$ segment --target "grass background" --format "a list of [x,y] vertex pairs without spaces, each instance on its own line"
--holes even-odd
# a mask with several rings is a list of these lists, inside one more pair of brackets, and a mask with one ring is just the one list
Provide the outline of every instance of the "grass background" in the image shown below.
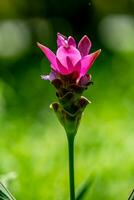
[[[75,167],[76,187],[78,188],[85,179],[93,174],[95,178],[91,188],[85,197],[85,200],[95,199],[104,200],[126,200],[134,186],[134,180],[133,176],[134,166],[134,158],[133,154],[134,148],[134,125],[133,121],[134,115],[134,81],[133,77],[134,71],[133,50],[133,28],[130,26],[133,21],[132,11],[133,1],[119,1],[118,4],[113,0],[108,3],[103,0],[101,3],[97,0],[92,2],[84,1],[68,1],[63,5],[60,0],[56,1],[15,1],[7,0],[0,3],[0,90],[0,176],[14,171],[18,177],[8,186],[16,198],[22,200],[26,199],[31,200],[60,200],[68,198],[68,160],[66,138],[64,131],[52,110],[49,109],[49,105],[56,100],[55,91],[50,83],[40,80],[40,74],[47,74],[50,70],[49,64],[40,51],[36,47],[36,41],[39,41],[50,46],[54,51],[56,48],[56,32],[61,32],[67,35],[73,35],[78,41],[83,34],[87,34],[91,38],[93,45],[92,51],[102,47],[102,53],[95,63],[90,72],[94,82],[84,94],[92,103],[86,109],[82,118],[80,127],[77,134],[75,144]],[[104,19],[113,19],[105,24]],[[105,18],[109,16],[113,18]]]

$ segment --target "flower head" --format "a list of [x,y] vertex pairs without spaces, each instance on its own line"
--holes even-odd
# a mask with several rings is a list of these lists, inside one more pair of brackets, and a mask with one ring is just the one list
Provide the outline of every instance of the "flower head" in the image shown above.
[[[75,39],[71,36],[68,37],[68,38],[59,33],[57,35],[57,50],[55,55],[48,47],[47,47],[39,43],[37,43],[38,46],[43,52],[49,61],[51,65],[52,71],[54,71],[54,74],[65,76],[69,75],[73,73],[77,73],[77,82],[83,77],[87,74],[88,71],[91,67],[93,63],[101,52],[101,50],[97,50],[96,52],[89,54],[89,52],[91,48],[91,42],[87,36],[86,35],[82,37],[82,38],[78,44],[78,48],[75,41]],[[48,76],[45,78],[45,76],[44,75],[44,79],[47,79],[48,79],[51,81],[54,76],[53,77],[51,73],[50,77]]]
[[41,76],[42,79],[46,80],[50,80],[53,85],[56,89],[56,95],[58,99],[59,103],[52,103],[51,106],[57,115],[60,122],[63,126],[68,134],[76,134],[80,121],[83,112],[85,108],[90,102],[84,97],[82,95],[84,91],[88,87],[91,82],[91,75],[87,74],[88,71],[91,67],[93,63],[101,52],[101,49],[93,53],[89,54],[91,47],[91,42],[87,36],[83,36],[77,47],[75,40],[72,36],[66,37],[58,33],[57,36],[57,50],[55,54],[47,47],[39,43],[37,43],[38,46],[43,52],[48,59],[51,65],[51,71],[49,75]]

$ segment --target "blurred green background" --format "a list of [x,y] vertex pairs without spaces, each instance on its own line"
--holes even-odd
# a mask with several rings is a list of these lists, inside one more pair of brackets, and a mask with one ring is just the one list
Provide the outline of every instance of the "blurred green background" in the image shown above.
[[85,197],[85,200],[126,200],[129,194],[134,187],[134,93],[134,19],[133,15],[134,5],[134,0],[95,0],[91,1],[85,0],[70,0],[63,2],[63,0],[0,0],[0,173],[2,180],[6,180],[5,173],[10,178],[15,178],[15,172],[18,177],[12,181],[9,188],[18,200],[64,200],[68,198],[68,164],[67,147],[65,134],[55,115],[49,108],[50,103],[56,100],[55,91],[49,82],[40,80],[40,75],[49,73],[50,69],[49,63],[40,50],[37,48],[36,43],[38,41],[48,46],[54,51],[56,50],[56,33],[59,32],[68,36],[73,35],[77,41],[86,33],[92,41],[92,52],[100,48],[103,49],[101,55],[96,61],[90,72],[92,75],[94,84],[85,92],[85,96],[91,100],[92,104],[87,107],[78,132],[75,145],[75,163],[76,187],[79,187],[81,183],[92,174],[96,176],[91,188]]

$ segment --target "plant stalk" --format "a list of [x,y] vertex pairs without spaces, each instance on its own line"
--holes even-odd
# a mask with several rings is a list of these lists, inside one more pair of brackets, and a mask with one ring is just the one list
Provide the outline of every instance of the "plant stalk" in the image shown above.
[[74,137],[75,139],[74,134],[67,134],[68,144],[69,161],[69,173],[70,189],[70,200],[75,200],[75,188],[74,173]]

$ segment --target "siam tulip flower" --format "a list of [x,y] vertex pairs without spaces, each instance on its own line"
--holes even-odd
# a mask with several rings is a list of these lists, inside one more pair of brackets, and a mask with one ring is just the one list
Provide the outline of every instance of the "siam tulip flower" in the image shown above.
[[[87,36],[86,35],[82,37],[82,38],[78,44],[78,48],[75,41],[75,39],[71,36],[68,37],[68,38],[58,33],[57,36],[57,46],[58,48],[55,55],[48,47],[47,47],[39,43],[37,43],[38,46],[43,52],[48,59],[51,65],[52,71],[53,73],[50,74],[50,76],[42,76],[43,79],[49,79],[50,81],[53,80],[55,73],[57,73],[57,75],[61,75],[66,76],[76,72],[77,76],[76,82],[78,83],[79,80],[86,75],[88,71],[91,67],[94,62],[98,56],[100,54],[101,50],[97,50],[96,52],[89,54],[89,52],[91,48],[91,42]],[[54,72],[54,76],[53,74]]]
[[87,74],[88,70],[89,70],[101,51],[101,50],[89,54],[91,47],[91,42],[86,35],[81,39],[77,47],[75,40],[72,36],[66,37],[58,33],[57,36],[57,50],[55,54],[47,47],[39,43],[37,43],[38,46],[43,52],[48,59],[51,65],[51,71],[49,75],[41,76],[43,80],[49,80],[53,84],[56,89],[56,94],[59,102],[52,103],[50,107],[54,110],[61,124],[65,129],[68,141],[69,157],[69,165],[70,187],[70,200],[76,200],[75,196],[74,183],[74,158],[73,160],[74,154],[74,139],[77,132],[81,117],[83,112],[87,105],[87,104],[91,102],[81,95],[87,87],[91,84],[91,75]]
[[[38,46],[43,52],[48,59],[51,65],[51,71],[49,75],[41,76],[43,80],[49,80],[53,84],[56,89],[56,94],[58,98],[59,103],[53,103],[51,106],[54,110],[57,115],[60,122],[63,126],[67,132],[73,132],[74,136],[76,134],[81,117],[82,113],[86,106],[90,101],[85,98],[86,97],[81,96],[84,90],[92,83],[91,79],[91,75],[87,74],[88,71],[91,67],[93,63],[101,52],[101,50],[97,50],[96,52],[88,54],[91,48],[91,42],[86,35],[82,37],[77,46],[75,40],[72,36],[66,37],[58,32],[57,37],[57,50],[55,54],[47,47],[39,43],[37,43]],[[69,130],[71,126],[72,131]]]

